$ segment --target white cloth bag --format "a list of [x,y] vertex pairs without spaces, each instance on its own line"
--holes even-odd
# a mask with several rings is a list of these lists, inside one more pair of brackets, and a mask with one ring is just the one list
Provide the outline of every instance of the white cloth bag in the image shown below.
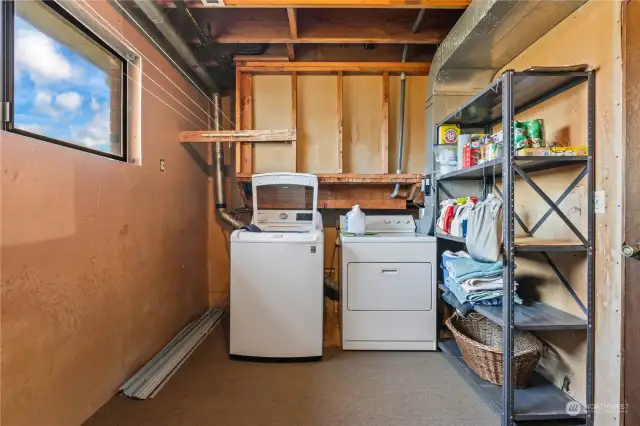
[[500,259],[500,255],[502,243],[502,200],[490,194],[485,201],[478,203],[468,214],[466,243],[468,252],[474,260],[484,262],[495,262]]

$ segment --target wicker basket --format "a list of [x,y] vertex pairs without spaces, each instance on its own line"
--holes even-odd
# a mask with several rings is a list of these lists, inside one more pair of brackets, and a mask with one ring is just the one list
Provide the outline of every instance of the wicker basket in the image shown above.
[[[462,354],[463,359],[471,369],[484,379],[498,385],[502,385],[502,327],[479,314],[471,314],[466,318],[455,314],[450,318],[446,320],[446,324],[453,334]],[[544,350],[544,346],[540,340],[528,332],[518,331],[514,336],[514,362],[513,366],[514,384],[516,388],[526,388],[530,382],[535,369]]]

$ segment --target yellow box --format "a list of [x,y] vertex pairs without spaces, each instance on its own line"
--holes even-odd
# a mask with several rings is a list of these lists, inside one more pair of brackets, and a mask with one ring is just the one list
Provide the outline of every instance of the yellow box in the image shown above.
[[460,133],[460,129],[459,125],[442,125],[439,129],[439,133],[438,144],[444,145],[447,144],[457,144]]
[[555,147],[551,148],[552,155],[557,156],[588,156],[588,146],[577,146],[575,147]]

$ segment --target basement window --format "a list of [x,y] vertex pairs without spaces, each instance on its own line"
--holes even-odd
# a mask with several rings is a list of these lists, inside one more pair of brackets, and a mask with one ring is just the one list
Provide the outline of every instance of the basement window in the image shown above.
[[127,161],[126,129],[127,61],[56,2],[52,1],[2,1],[2,73],[3,129],[27,136],[120,160]]

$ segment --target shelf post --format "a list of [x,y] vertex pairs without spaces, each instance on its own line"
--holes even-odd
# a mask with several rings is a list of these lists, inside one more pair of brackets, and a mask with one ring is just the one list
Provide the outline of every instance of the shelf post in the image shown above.
[[595,153],[595,96],[596,92],[595,79],[595,71],[590,71],[587,79],[588,89],[588,152],[587,167],[588,195],[587,199],[588,207],[587,242],[588,240],[587,253],[587,368],[586,374],[587,387],[586,391],[587,417],[586,426],[594,426],[593,406],[594,402],[594,368],[595,346],[595,326],[594,322],[595,310],[595,256],[594,252],[595,246]]
[[503,310],[503,405],[502,426],[513,426],[514,404],[513,371],[514,341],[514,297],[515,291],[514,280],[515,258],[514,223],[514,152],[513,148],[514,96],[513,83],[514,71],[510,70],[502,74],[502,122],[504,139],[503,180],[504,195],[503,200],[503,218],[504,264],[503,281],[504,285]]

